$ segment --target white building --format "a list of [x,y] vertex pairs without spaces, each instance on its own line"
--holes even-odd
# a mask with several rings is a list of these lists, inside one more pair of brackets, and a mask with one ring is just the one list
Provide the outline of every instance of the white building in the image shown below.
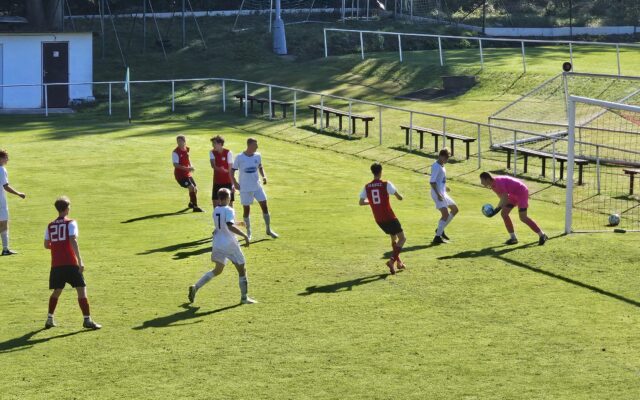
[[[39,108],[45,107],[45,100],[50,108],[66,108],[71,100],[88,100],[93,98],[92,85],[74,85],[73,83],[93,82],[93,46],[92,33],[0,33],[0,108],[10,109]],[[69,85],[55,85],[47,86],[46,94],[43,85],[49,83],[64,83]],[[29,84],[37,86],[8,87],[5,85],[22,85]]]

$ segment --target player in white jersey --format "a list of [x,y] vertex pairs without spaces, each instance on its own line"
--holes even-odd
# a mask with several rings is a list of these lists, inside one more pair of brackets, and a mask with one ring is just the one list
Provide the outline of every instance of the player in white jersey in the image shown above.
[[26,195],[14,189],[9,185],[8,176],[5,166],[9,160],[9,156],[6,150],[0,150],[0,186],[3,188],[0,188],[0,235],[2,243],[2,251],[1,255],[4,256],[16,254],[17,253],[9,249],[9,238],[8,225],[9,219],[8,206],[5,191],[18,196],[24,199]]
[[[235,158],[232,169],[234,174],[232,174],[234,186],[240,193],[241,204],[243,205],[243,217],[248,235],[251,239],[250,207],[254,199],[257,200],[262,210],[266,228],[266,234],[274,238],[279,237],[270,227],[270,216],[267,203],[267,198],[263,188],[260,183],[260,176],[262,176],[262,184],[267,185],[267,179],[262,165],[260,153],[257,153],[258,145],[257,140],[250,137],[247,141],[247,149]],[[239,177],[236,181],[235,171],[239,170]]]
[[431,188],[431,195],[436,205],[436,207],[441,213],[441,218],[438,222],[435,236],[432,243],[437,244],[444,243],[449,239],[444,231],[459,210],[455,202],[448,194],[450,190],[446,183],[446,170],[444,166],[450,157],[450,153],[448,149],[444,148],[439,152],[438,160],[432,165],[431,170],[430,184]]
[[197,291],[209,281],[222,273],[228,259],[235,265],[239,275],[239,283],[241,294],[241,304],[252,304],[257,302],[248,296],[248,283],[245,265],[245,259],[240,247],[239,243],[235,235],[241,236],[245,239],[247,247],[249,244],[249,236],[235,226],[235,214],[233,209],[229,205],[231,193],[229,189],[221,188],[218,192],[218,198],[220,205],[215,208],[213,214],[213,219],[215,228],[213,239],[211,260],[215,263],[215,268],[205,274],[193,285],[189,287],[188,298],[190,303],[194,302]]

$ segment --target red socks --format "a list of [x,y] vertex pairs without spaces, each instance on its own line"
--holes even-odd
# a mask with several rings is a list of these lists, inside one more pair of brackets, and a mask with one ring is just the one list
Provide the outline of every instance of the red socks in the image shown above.
[[195,192],[189,191],[190,202],[195,206],[197,206],[197,197]]
[[78,298],[78,302],[83,314],[84,317],[90,316],[90,309],[89,305],[88,300],[87,298]]
[[400,262],[400,260],[399,255],[401,251],[401,247],[397,247],[394,243],[394,245],[392,245],[393,249],[393,254],[391,258],[392,260]]
[[59,298],[55,297],[51,296],[49,299],[48,312],[48,314],[53,315],[57,305],[58,299]]

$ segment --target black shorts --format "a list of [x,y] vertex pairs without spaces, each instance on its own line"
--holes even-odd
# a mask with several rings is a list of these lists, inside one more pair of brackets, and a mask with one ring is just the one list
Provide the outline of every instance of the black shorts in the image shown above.
[[86,287],[86,285],[82,274],[78,266],[60,266],[51,268],[49,282],[49,289],[63,289],[66,283],[75,288],[80,287]]
[[182,178],[180,179],[176,178],[176,180],[180,186],[184,188],[189,188],[187,187],[192,186],[196,187],[197,186],[195,181],[192,177],[188,177],[186,178]]
[[387,221],[379,223],[378,224],[381,229],[387,234],[392,235],[396,235],[402,232],[403,232],[402,227],[398,219],[394,219],[394,220]]
[[[515,206],[516,205],[512,204],[509,203],[505,205],[505,208],[507,208],[511,209],[515,207]],[[519,212],[524,212],[528,210],[528,208],[518,208]]]
[[231,202],[235,201],[234,200],[234,195],[233,184],[218,184],[214,183],[212,193],[212,200],[218,200],[218,191],[222,188],[226,188],[230,190],[231,192]]

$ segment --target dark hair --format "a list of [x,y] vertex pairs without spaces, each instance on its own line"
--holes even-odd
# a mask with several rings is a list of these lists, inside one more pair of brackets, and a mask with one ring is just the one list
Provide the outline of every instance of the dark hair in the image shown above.
[[218,190],[217,195],[219,200],[225,200],[229,198],[230,196],[230,190],[226,188],[222,188]]
[[216,143],[222,144],[223,146],[224,142],[225,142],[223,137],[219,135],[215,136],[216,137],[211,138],[211,142]]
[[181,139],[185,141],[186,141],[186,139],[185,135],[178,135],[177,137],[176,135],[176,140],[180,140]]
[[255,138],[251,137],[247,139],[247,145],[251,145],[252,143],[256,143],[257,145],[257,140]]
[[370,168],[372,173],[375,175],[380,175],[382,172],[382,166],[380,163],[376,162],[372,164]]
[[62,212],[68,209],[70,205],[70,199],[66,196],[62,196],[58,198],[57,198],[54,204],[55,207],[58,212]]
[[487,172],[482,172],[480,175],[480,179],[484,179],[493,180],[493,178],[491,174]]
[[439,151],[439,156],[447,156],[445,157],[450,158],[451,156],[451,152],[447,149],[449,148],[444,148]]
[[8,152],[4,149],[0,149],[0,158],[4,158],[8,157]]

